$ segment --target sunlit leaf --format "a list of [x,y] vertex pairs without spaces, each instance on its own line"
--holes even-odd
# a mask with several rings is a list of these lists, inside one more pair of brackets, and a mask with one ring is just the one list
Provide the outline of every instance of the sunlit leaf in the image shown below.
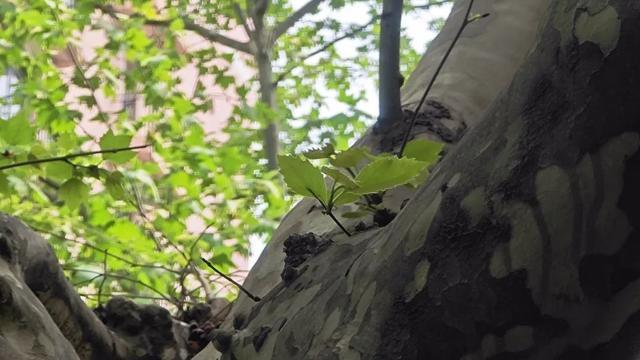
[[407,183],[420,174],[420,173],[428,164],[424,162],[413,159],[405,158],[398,158],[391,156],[376,159],[363,168],[356,178],[356,180],[360,186],[353,191],[362,194],[366,194],[378,192],[399,186]]
[[58,197],[65,202],[68,207],[74,209],[87,200],[89,192],[89,187],[80,180],[76,178],[72,178],[62,184],[58,190]]
[[316,197],[320,201],[326,203],[328,197],[325,183],[321,171],[315,167],[308,161],[292,156],[278,156],[278,160],[281,172],[287,185],[291,190],[300,195],[312,197]]
[[[100,146],[102,150],[106,150],[117,149],[125,148],[130,146],[131,136],[121,135],[116,136],[110,129],[100,140]],[[102,154],[103,158],[107,160],[110,160],[116,163],[124,163],[126,162],[135,156],[135,152],[128,150],[114,153],[106,153]]]

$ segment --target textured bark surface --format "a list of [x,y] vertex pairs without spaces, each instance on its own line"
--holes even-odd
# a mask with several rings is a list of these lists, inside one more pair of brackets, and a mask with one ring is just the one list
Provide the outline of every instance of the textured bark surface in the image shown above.
[[507,90],[438,165],[427,184],[421,187],[388,227],[365,230],[347,238],[328,231],[317,215],[308,213],[311,203],[302,203],[284,223],[287,232],[317,231],[335,242],[324,251],[303,263],[303,273],[288,286],[279,283],[256,305],[234,314],[236,330],[224,359],[633,359],[640,355],[640,214],[637,185],[640,179],[640,67],[640,3],[618,0],[560,0],[550,3],[534,48]]
[[0,213],[0,359],[96,359],[116,360],[121,359],[154,359],[171,360],[186,359],[188,355],[185,342],[188,332],[180,323],[172,320],[167,310],[154,305],[138,306],[123,299],[106,305],[114,307],[122,314],[121,318],[110,316],[114,326],[110,330],[82,301],[66,278],[51,248],[45,240],[16,219]]
[[[524,2],[497,0],[476,0],[473,13],[490,11],[492,16],[468,26],[443,71],[440,80],[434,86],[433,94],[422,108],[415,132],[434,140],[453,142],[458,140],[468,125],[478,121],[480,115],[501,90],[505,88],[527,52],[536,40],[535,35],[542,13],[548,9],[548,0],[528,0]],[[340,231],[328,217],[321,215],[315,200],[305,199],[296,205],[283,220],[245,281],[245,286],[261,297],[279,284],[284,259],[283,244],[290,234],[312,232],[330,238],[334,236],[340,237]],[[434,41],[403,89],[401,101],[405,110],[414,110],[442,55],[461,23],[461,13],[468,1],[457,1],[443,31]],[[387,130],[382,134],[368,132],[356,145],[387,151],[400,144],[406,124],[399,124],[395,128]],[[233,319],[237,316],[244,317],[255,303],[241,294],[224,325],[231,330]],[[401,204],[413,194],[413,190],[402,188],[389,193],[385,199],[385,205],[395,212],[399,211]],[[463,113],[456,110],[459,101],[450,101],[440,95],[444,86],[450,90],[449,94],[460,94],[460,99],[483,99],[474,102],[474,110]],[[354,228],[359,221],[343,219],[349,228]],[[353,211],[348,205],[337,212]],[[443,106],[439,101],[444,101],[449,107]],[[456,78],[455,82],[444,80]],[[479,79],[485,83],[479,84]]]

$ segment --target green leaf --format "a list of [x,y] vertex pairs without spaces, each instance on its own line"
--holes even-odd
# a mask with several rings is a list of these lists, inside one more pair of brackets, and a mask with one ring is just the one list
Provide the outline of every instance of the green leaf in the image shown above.
[[122,173],[116,171],[108,174],[106,179],[105,184],[107,190],[112,197],[117,200],[127,200],[127,194],[123,184],[124,177]]
[[70,164],[60,161],[56,161],[45,164],[45,173],[47,177],[50,177],[55,180],[61,181],[65,181],[72,177],[74,168]]
[[290,189],[296,193],[304,196],[315,197],[326,205],[328,201],[326,186],[321,171],[315,167],[308,161],[292,156],[284,156],[280,155],[278,160],[282,174],[286,183]]
[[3,193],[8,194],[10,189],[9,187],[9,183],[7,177],[3,174],[0,173],[0,193]]
[[363,168],[361,172],[357,175],[356,180],[361,186],[353,191],[361,194],[366,194],[378,192],[399,186],[408,183],[425,169],[428,164],[424,162],[413,159],[405,158],[400,159],[395,157],[390,156],[388,157],[382,157],[375,160]]
[[356,189],[359,185],[348,175],[344,173],[339,169],[327,167],[323,167],[321,170],[323,173],[331,177],[335,181],[339,184],[343,185],[347,189]]
[[311,149],[303,152],[302,155],[309,159],[325,159],[329,157],[335,153],[335,149],[333,145],[330,143],[325,144],[322,148]]
[[[100,144],[101,150],[107,150],[121,148],[125,148],[130,146],[131,140],[131,136],[121,135],[115,136],[111,130],[109,130],[100,140]],[[126,162],[135,156],[135,152],[128,150],[115,153],[106,153],[102,154],[103,158],[120,164]]]
[[338,206],[347,204],[352,203],[360,199],[361,195],[351,192],[344,190],[343,190],[336,192],[338,193],[334,196],[333,205],[334,206]]
[[7,144],[12,145],[25,145],[33,143],[35,139],[35,132],[28,119],[21,114],[19,114],[7,120],[0,119],[0,137],[4,139]]
[[348,168],[356,166],[359,162],[371,155],[365,148],[351,148],[336,154],[334,158],[330,160],[331,164],[337,167]]
[[76,178],[72,178],[62,184],[58,190],[58,197],[65,202],[68,207],[74,209],[80,207],[78,206],[88,199],[89,187],[80,180]]
[[416,139],[407,143],[404,152],[404,157],[411,158],[429,163],[429,164],[434,163],[438,160],[439,154],[443,148],[444,144],[423,139]]

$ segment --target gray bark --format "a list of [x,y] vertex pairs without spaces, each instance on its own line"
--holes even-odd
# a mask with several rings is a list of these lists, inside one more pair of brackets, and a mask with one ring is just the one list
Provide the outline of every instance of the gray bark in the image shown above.
[[[240,304],[234,314],[236,324],[230,348],[223,355],[224,359],[633,359],[640,355],[640,266],[640,224],[637,183],[640,179],[640,91],[639,53],[640,33],[640,5],[636,2],[559,0],[549,4],[534,46],[508,87],[449,152],[390,225],[360,232],[349,238],[339,235],[314,212],[291,219],[296,211],[309,210],[310,203],[303,203],[283,223],[279,236],[287,232],[317,231],[332,239],[333,244],[301,265],[301,275],[288,286],[280,282],[268,289],[252,279],[270,279],[260,266],[246,283],[262,290],[263,300],[251,307]],[[269,247],[261,265],[278,251],[276,244]],[[494,84],[473,90],[480,93],[498,86]],[[520,2],[509,2],[514,6],[529,6]]]

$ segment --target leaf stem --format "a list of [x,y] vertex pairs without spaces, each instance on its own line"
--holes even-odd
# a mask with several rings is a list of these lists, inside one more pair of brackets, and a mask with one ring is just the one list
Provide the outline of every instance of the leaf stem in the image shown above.
[[201,257],[201,260],[211,269],[219,275],[236,286],[243,292],[251,299],[256,302],[258,302],[262,299],[259,297],[254,295],[245,288],[240,284],[228,276],[226,275],[216,268],[208,261],[203,257]]
[[[439,74],[460,37],[466,26],[477,19],[470,20],[469,17],[475,0],[470,0],[466,12],[464,16],[464,20],[455,36],[446,52],[440,62],[425,91],[413,114],[410,125],[405,134],[398,155],[401,158],[412,131],[416,123],[417,117],[421,108],[425,101]],[[485,17],[489,14],[485,14],[480,17]]]
[[59,161],[67,161],[74,158],[99,154],[110,153],[116,153],[124,151],[139,149],[144,148],[151,146],[151,144],[141,145],[128,147],[108,149],[86,152],[74,153],[63,156],[41,159],[32,160],[6,165],[0,167],[0,171],[5,170],[16,167],[36,165],[38,164]]
[[326,213],[339,227],[348,237],[352,236],[352,234],[348,231],[346,229],[339,221],[330,210],[327,210]]

